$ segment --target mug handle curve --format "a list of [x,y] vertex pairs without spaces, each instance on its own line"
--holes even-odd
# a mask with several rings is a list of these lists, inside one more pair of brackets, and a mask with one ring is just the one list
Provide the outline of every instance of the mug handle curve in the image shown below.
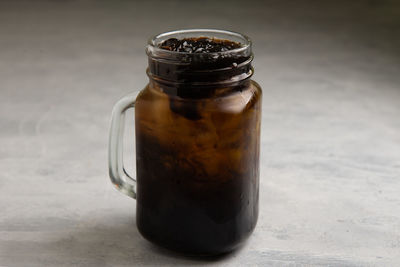
[[127,172],[124,166],[123,159],[123,141],[125,122],[125,112],[129,109],[135,107],[136,98],[141,91],[137,91],[127,95],[120,99],[113,107],[111,119],[111,126],[109,134],[108,159],[109,175],[112,182],[119,191],[135,199],[136,199],[136,179],[129,174]]

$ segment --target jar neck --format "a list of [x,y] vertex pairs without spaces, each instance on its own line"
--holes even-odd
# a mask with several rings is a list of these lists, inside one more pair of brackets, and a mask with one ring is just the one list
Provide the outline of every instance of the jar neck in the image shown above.
[[173,83],[177,85],[183,84],[196,86],[211,85],[221,85],[233,83],[250,78],[254,72],[251,64],[253,57],[252,55],[247,57],[238,57],[206,62],[193,62],[187,63],[162,60],[149,56],[147,73],[150,79],[166,83]]

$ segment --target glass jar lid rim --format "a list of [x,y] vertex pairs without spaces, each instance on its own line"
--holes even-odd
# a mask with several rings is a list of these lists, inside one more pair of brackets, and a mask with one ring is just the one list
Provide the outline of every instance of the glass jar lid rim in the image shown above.
[[249,37],[240,33],[232,31],[215,29],[185,29],[181,30],[177,30],[161,33],[154,36],[149,39],[147,47],[146,52],[149,56],[153,53],[160,53],[174,55],[196,55],[196,53],[185,52],[171,51],[161,48],[157,45],[170,38],[174,38],[201,37],[206,37],[222,39],[233,41],[240,43],[240,47],[229,50],[217,52],[203,53],[202,54],[219,56],[223,55],[241,53],[247,53],[251,54],[251,47],[252,43]]

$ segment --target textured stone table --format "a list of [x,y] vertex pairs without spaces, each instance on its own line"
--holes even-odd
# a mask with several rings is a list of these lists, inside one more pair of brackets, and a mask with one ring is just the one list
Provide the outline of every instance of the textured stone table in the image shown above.
[[[131,1],[0,1],[0,266],[181,266],[196,265],[227,266],[298,266],[307,265],[354,266],[399,266],[400,260],[400,5],[394,1],[302,1],[302,5],[283,1],[263,2],[235,1],[228,3],[213,1],[200,1],[189,5],[182,1],[144,1],[138,4]],[[152,246],[139,235],[135,225],[135,201],[117,192],[108,180],[107,165],[107,140],[111,107],[119,98],[130,91],[140,89],[146,84],[144,46],[149,35],[168,30],[192,27],[209,27],[230,29],[246,33],[254,40],[256,79],[264,88],[263,111],[260,217],[256,230],[249,241],[242,249],[222,258],[203,260],[179,256]],[[133,156],[128,156],[128,162],[133,162]]]

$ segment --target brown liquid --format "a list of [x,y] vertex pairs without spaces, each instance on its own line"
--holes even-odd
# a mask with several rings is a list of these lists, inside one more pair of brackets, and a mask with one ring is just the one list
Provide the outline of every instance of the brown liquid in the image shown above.
[[[237,247],[248,237],[255,227],[258,215],[259,157],[259,143],[261,99],[261,91],[258,85],[248,79],[231,86],[196,87],[185,85],[165,85],[153,82],[139,95],[136,104],[137,204],[137,226],[143,236],[155,243],[171,249],[193,254],[217,254],[227,252]],[[165,69],[175,66],[157,66],[159,73],[166,73]]]

